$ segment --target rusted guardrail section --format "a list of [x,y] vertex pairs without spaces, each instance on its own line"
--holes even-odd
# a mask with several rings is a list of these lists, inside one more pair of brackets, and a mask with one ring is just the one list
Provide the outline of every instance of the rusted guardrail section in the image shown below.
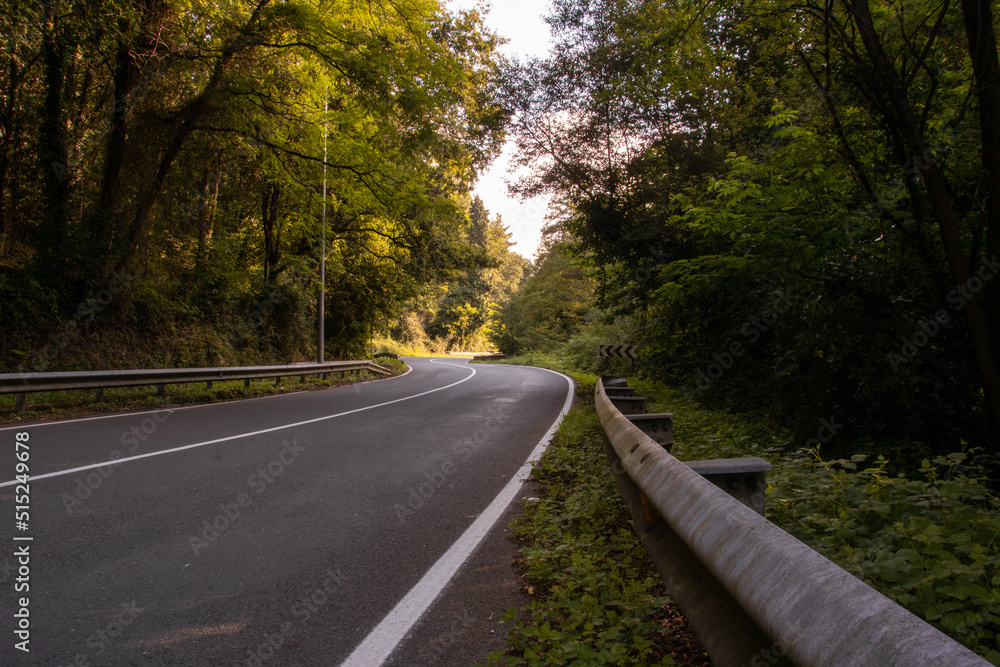
[[612,404],[601,381],[597,383],[594,402],[609,443],[608,452],[617,483],[632,514],[640,538],[671,593],[707,649],[714,665],[762,667],[766,665],[907,667],[933,665],[944,667],[985,666],[989,663],[800,542],[689,468],[638,428]]
[[377,374],[391,375],[391,371],[369,360],[264,366],[135,370],[59,372],[0,374],[0,394],[17,393],[17,412],[24,410],[25,393],[62,390],[81,390],[94,389],[98,391],[98,401],[104,388],[152,385],[159,385],[161,395],[166,384],[234,380],[248,380],[274,377],[301,376],[303,380],[309,375],[366,370]]

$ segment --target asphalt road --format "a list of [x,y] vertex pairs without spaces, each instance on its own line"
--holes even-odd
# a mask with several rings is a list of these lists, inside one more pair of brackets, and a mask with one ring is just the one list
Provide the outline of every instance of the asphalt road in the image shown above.
[[[544,370],[496,365],[467,366],[462,360],[411,359],[412,372],[402,377],[327,390],[163,411],[0,429],[0,537],[6,544],[0,566],[2,623],[0,665],[341,665],[354,651],[353,664],[369,664],[380,651],[398,649],[393,662],[406,665],[405,643],[397,647],[394,633],[406,634],[405,617],[419,615],[421,600],[449,579],[447,564],[461,563],[461,546],[498,506],[493,499],[514,487],[507,486],[568,403],[568,380]],[[16,432],[29,433],[30,517],[26,532],[15,527]],[[16,649],[18,624],[22,597],[28,597],[29,654]],[[28,576],[18,568],[27,559]]]

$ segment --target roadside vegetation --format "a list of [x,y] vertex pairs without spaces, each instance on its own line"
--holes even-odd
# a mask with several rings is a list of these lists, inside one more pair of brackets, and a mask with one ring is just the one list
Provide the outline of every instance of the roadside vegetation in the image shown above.
[[825,448],[828,456],[887,453],[921,443],[915,462],[967,448],[1000,454],[1000,132],[1000,61],[995,3],[870,0],[842,3],[778,0],[736,4],[726,0],[622,3],[611,0],[555,0],[549,18],[554,46],[548,58],[520,64],[511,72],[507,91],[523,177],[513,185],[518,194],[552,196],[548,237],[526,283],[499,312],[493,340],[505,354],[558,350],[565,357],[568,341],[639,345],[638,372],[688,390],[704,404],[775,419],[803,441],[816,434],[819,418],[843,424]]
[[[778,525],[994,663],[1000,665],[1000,503],[1000,182],[1000,60],[995,3],[868,0],[839,4],[770,0],[743,6],[724,1],[663,3],[555,0],[549,19],[554,47],[547,58],[514,65],[508,85],[518,163],[528,175],[512,186],[520,195],[550,195],[554,200],[541,249],[520,289],[499,307],[490,338],[512,361],[565,370],[626,375],[675,419],[677,455],[682,459],[758,455],[771,461],[769,515]],[[600,359],[599,344],[638,345],[636,362]]]
[[478,174],[499,152],[509,112],[500,104],[501,66],[497,37],[485,27],[479,10],[453,12],[437,0],[349,3],[303,0],[243,3],[70,0],[58,3],[7,2],[0,11],[0,290],[0,372],[211,366],[290,362],[315,358],[321,253],[325,258],[325,325],[327,358],[357,359],[369,350],[374,334],[394,329],[404,343],[427,335],[455,348],[478,344],[492,304],[518,283],[525,260],[511,252],[503,225],[469,192]]
[[[768,476],[767,518],[859,578],[998,666],[1000,661],[1000,498],[982,466],[974,462],[977,452],[960,452],[920,459],[916,464],[879,455],[854,454],[848,459],[824,458],[822,445],[808,447],[762,415],[755,419],[700,405],[682,390],[642,378],[630,383],[650,399],[649,409],[674,413],[675,443],[671,452],[682,460],[760,456],[774,465]],[[572,373],[579,381],[581,405],[537,468],[536,477],[574,500],[527,505],[524,518],[515,523],[515,535],[524,542],[520,563],[528,584],[544,591],[568,577],[561,567],[574,568],[577,561],[589,562],[596,549],[590,541],[608,533],[610,524],[623,528],[629,524],[599,441],[603,436],[591,407],[594,375]],[[524,648],[540,646],[538,624],[561,628],[561,607],[539,601],[531,606],[532,621],[513,627],[511,657],[524,658]],[[635,565],[647,557],[630,529],[619,533],[614,557],[622,560],[620,586],[642,586],[644,576],[657,577],[650,564]],[[559,363],[563,354],[531,354],[491,363],[532,364],[567,372]],[[649,638],[660,637],[656,628],[643,627]],[[572,631],[554,637],[578,641]]]
[[708,664],[706,654],[663,588],[658,576],[632,532],[629,515],[614,486],[602,444],[603,435],[592,404],[593,376],[576,374],[579,402],[567,415],[542,460],[534,467],[533,476],[538,481],[539,497],[526,500],[523,515],[513,525],[513,537],[520,545],[517,569],[532,600],[526,621],[514,620],[516,610],[510,609],[503,619],[510,626],[510,650],[490,655],[492,665],[680,665],[701,667]]

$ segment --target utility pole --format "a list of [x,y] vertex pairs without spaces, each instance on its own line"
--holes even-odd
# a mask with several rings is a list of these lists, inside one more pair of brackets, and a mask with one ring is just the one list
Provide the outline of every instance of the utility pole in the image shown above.
[[325,245],[327,174],[327,122],[326,118],[328,107],[328,87],[325,87],[324,92],[323,152],[323,174],[322,197],[320,276],[320,291],[318,309],[319,326],[318,355],[318,363],[324,363],[325,325]]

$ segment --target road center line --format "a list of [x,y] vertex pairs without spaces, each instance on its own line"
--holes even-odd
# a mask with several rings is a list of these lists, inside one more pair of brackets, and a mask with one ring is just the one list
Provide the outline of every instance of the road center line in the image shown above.
[[[477,372],[473,367],[461,366],[466,370],[470,370],[471,374],[461,380],[439,388],[377,404],[335,414],[251,432],[244,433],[149,453],[117,459],[75,468],[30,477],[28,481],[34,481],[54,477],[62,476],[89,470],[122,464],[128,462],[182,451],[283,430],[324,421],[402,402],[451,388],[470,380]],[[16,485],[17,479],[12,481],[0,483],[0,488]],[[26,425],[25,429],[32,428]]]
[[544,369],[539,369],[554,373],[567,380],[568,386],[567,396],[561,411],[555,421],[514,476],[472,524],[425,574],[415,586],[408,592],[341,665],[341,667],[374,667],[383,664],[430,606],[493,527],[520,490],[523,483],[532,472],[532,462],[540,458],[572,403],[574,391],[573,381],[567,376]]

